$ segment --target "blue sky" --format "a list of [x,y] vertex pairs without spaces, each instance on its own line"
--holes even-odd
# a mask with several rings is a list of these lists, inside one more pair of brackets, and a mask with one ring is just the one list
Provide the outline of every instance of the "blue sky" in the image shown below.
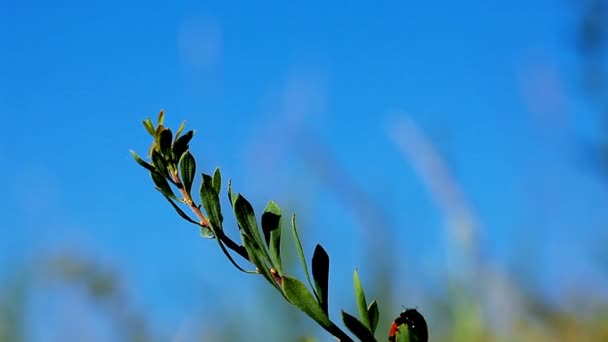
[[524,249],[534,246],[540,283],[573,286],[577,278],[597,282],[599,277],[587,254],[604,224],[606,196],[601,180],[579,164],[580,140],[596,135],[597,118],[581,96],[574,34],[575,7],[567,1],[511,1],[508,8],[471,0],[455,4],[416,1],[370,5],[328,6],[321,2],[289,6],[279,3],[252,4],[213,2],[83,4],[71,1],[0,3],[0,113],[5,131],[0,135],[0,178],[3,182],[0,265],[12,267],[16,261],[66,247],[95,255],[122,270],[139,303],[162,302],[152,313],[178,321],[185,313],[200,312],[195,303],[211,303],[197,291],[202,284],[216,290],[220,280],[241,281],[210,242],[199,239],[195,230],[180,221],[152,186],[146,174],[130,159],[129,148],[145,154],[149,141],[140,121],[165,107],[169,123],[177,126],[182,119],[198,132],[192,146],[200,168],[209,173],[219,164],[225,176],[261,210],[270,198],[287,208],[298,208],[310,252],[317,240],[325,244],[335,262],[335,279],[349,279],[352,269],[364,263],[355,250],[365,239],[353,213],[319,176],[300,151],[315,153],[311,140],[327,148],[338,163],[373,200],[382,205],[392,225],[390,250],[413,261],[409,275],[440,283],[439,273],[446,270],[446,217],[414,169],[390,138],[391,126],[407,117],[428,137],[444,161],[482,229],[481,248],[489,260],[505,267],[520,259]]

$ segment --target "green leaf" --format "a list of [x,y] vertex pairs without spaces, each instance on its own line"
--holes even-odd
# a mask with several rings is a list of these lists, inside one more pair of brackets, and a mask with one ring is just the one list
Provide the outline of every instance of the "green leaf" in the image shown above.
[[185,127],[186,121],[182,121],[182,122],[177,130],[174,138],[174,142],[177,141],[177,140],[180,136]]
[[234,212],[237,222],[245,234],[252,238],[261,250],[265,251],[265,259],[270,262],[271,262],[269,255],[266,252],[259,230],[256,220],[255,214],[253,208],[249,202],[240,194],[238,194],[234,202]]
[[281,289],[274,279],[270,271],[265,259],[265,253],[255,241],[248,235],[241,232],[241,236],[242,240],[251,262],[256,266],[258,270],[267,280],[270,283],[278,290],[282,293]]
[[371,330],[371,326],[367,309],[367,304],[363,287],[360,280],[357,269],[356,271],[355,269],[353,278],[355,295],[356,302],[359,313],[361,320],[366,327]]
[[219,167],[215,169],[213,177],[213,186],[215,189],[216,193],[218,193],[219,194],[221,190],[221,175]]
[[152,162],[158,171],[166,178],[167,178],[171,179],[169,173],[168,169],[168,165],[166,161],[164,156],[160,155],[162,154],[155,150],[151,151],[151,156]]
[[223,217],[221,213],[221,208],[218,194],[216,193],[214,188],[212,185],[212,176],[202,173],[203,181],[201,185],[200,192],[201,201],[206,212],[212,225],[214,230],[222,230]]
[[190,194],[195,175],[196,169],[196,163],[194,158],[190,152],[186,151],[181,158],[179,162],[182,180],[183,185],[186,192]]
[[280,275],[283,274],[281,257],[280,253],[281,233],[281,209],[272,201],[270,201],[264,210],[261,219],[262,228],[264,235],[265,241],[268,247],[273,266],[276,268]]
[[234,207],[234,201],[236,198],[236,197],[232,189],[232,185],[231,178],[228,183],[228,196],[231,207]]
[[164,109],[161,109],[158,115],[158,125],[163,125],[165,114],[165,113]]
[[368,310],[368,315],[370,322],[371,333],[375,333],[379,320],[379,312],[378,305],[376,301],[377,300],[373,300],[368,307],[367,312]]
[[152,178],[155,185],[156,185],[156,189],[164,195],[172,199],[179,201],[179,200],[174,194],[169,184],[164,176],[157,171],[152,171],[154,172],[150,172]]
[[157,136],[156,135],[154,126],[150,118],[148,118],[142,122],[145,128],[149,134],[153,137]]
[[160,150],[167,160],[172,160],[172,147],[171,149],[172,141],[172,133],[170,129],[165,129],[160,132],[159,137],[159,142]]
[[130,152],[135,161],[141,166],[152,172],[154,172],[157,170],[152,165],[148,163],[138,156],[136,152],[132,150],[130,150]]
[[355,317],[342,310],[341,312],[343,321],[344,321],[345,325],[354,335],[358,337],[361,341],[368,342],[377,341],[373,335],[365,325]]
[[185,151],[189,150],[189,143],[192,138],[193,138],[194,133],[195,132],[191,130],[178,138],[176,138],[176,140],[173,145],[173,155],[176,160],[179,160]]
[[285,294],[289,301],[318,323],[324,328],[329,331],[335,327],[321,307],[315,298],[304,284],[295,278],[284,276],[282,287]]
[[206,227],[200,226],[200,233],[201,237],[209,239],[211,239],[215,238],[215,234],[210,229]]
[[[314,287],[311,281],[310,276],[307,265],[304,252],[302,246],[301,241],[299,237],[295,220],[295,213],[292,217],[292,227],[293,231],[294,239],[296,243],[296,249],[297,249],[300,262],[304,270],[307,281],[311,288],[315,288]],[[320,303],[318,296],[316,292],[315,291],[315,296]]]
[[312,257],[312,273],[315,285],[315,289],[319,300],[319,303],[326,314],[328,313],[328,292],[329,270],[330,262],[328,254],[321,245],[317,244]]

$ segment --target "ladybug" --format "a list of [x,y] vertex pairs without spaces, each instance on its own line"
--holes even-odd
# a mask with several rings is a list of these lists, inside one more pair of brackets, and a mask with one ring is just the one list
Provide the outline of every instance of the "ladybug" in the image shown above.
[[406,309],[395,320],[392,324],[389,333],[389,342],[396,342],[396,334],[400,326],[404,324],[408,327],[411,333],[418,337],[419,341],[424,342],[428,342],[428,330],[426,322],[423,316],[415,309]]

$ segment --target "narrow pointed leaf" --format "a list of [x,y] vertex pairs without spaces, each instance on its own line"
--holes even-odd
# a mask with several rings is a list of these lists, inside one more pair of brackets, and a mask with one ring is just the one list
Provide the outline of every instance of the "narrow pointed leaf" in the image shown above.
[[249,202],[240,194],[238,194],[234,202],[234,213],[237,221],[239,225],[245,234],[252,238],[253,241],[257,244],[259,248],[265,252],[265,260],[271,262],[270,258],[264,246],[259,230],[256,220],[253,208]]
[[174,141],[175,142],[179,138],[185,127],[186,121],[182,121],[182,122],[179,127],[175,134]]
[[342,310],[342,318],[345,325],[350,331],[362,341],[366,342],[370,342],[377,341],[373,335],[365,325],[355,317]]
[[190,194],[196,171],[196,163],[194,158],[190,152],[186,151],[181,158],[179,162],[182,180],[183,185],[186,192]]
[[162,110],[160,110],[157,121],[158,123],[158,125],[163,125],[164,122],[165,112],[163,108]]
[[132,150],[130,150],[130,152],[135,161],[141,166],[152,172],[154,172],[157,170],[152,165],[148,163],[138,156],[136,152]]
[[159,142],[160,150],[167,160],[172,160],[172,147],[171,149],[172,141],[172,133],[170,129],[165,129],[160,132],[159,137]]
[[200,192],[201,201],[211,223],[214,229],[218,230],[222,230],[223,217],[221,213],[221,208],[220,204],[219,197],[212,185],[212,176],[202,173],[203,181],[201,185]]
[[367,304],[363,287],[360,280],[357,269],[354,272],[353,280],[354,284],[355,298],[357,306],[361,320],[366,327],[371,330],[371,326],[367,309]]
[[330,261],[327,253],[319,243],[314,250],[312,261],[312,272],[316,293],[319,300],[319,303],[325,313],[328,314],[328,289],[329,273]]
[[155,137],[155,129],[152,121],[148,118],[142,122],[147,132],[153,137]]
[[234,193],[232,189],[232,185],[231,178],[228,183],[228,196],[231,207],[234,207],[234,200],[236,199],[236,195]]
[[261,219],[262,228],[264,235],[265,241],[268,247],[273,266],[277,269],[280,275],[283,274],[280,250],[281,232],[281,209],[272,201],[270,201],[264,210]]
[[194,132],[195,131],[190,130],[182,136],[176,139],[173,145],[173,150],[172,150],[174,158],[178,161],[184,153],[185,152],[189,149],[189,143],[192,138],[193,138]]
[[172,199],[179,201],[179,200],[174,194],[170,186],[165,177],[158,172],[159,171],[153,171],[155,172],[150,172],[152,179],[156,186],[156,189],[164,195]]
[[213,186],[215,189],[216,193],[220,194],[221,188],[221,175],[219,167],[215,169],[213,177]]
[[379,312],[378,305],[376,301],[377,300],[373,300],[368,307],[367,312],[368,310],[368,315],[370,323],[370,328],[372,333],[375,333],[379,320]]
[[[295,218],[295,213],[292,217],[292,228],[297,251],[300,262],[304,270],[305,274],[307,280],[309,285],[314,289],[313,285],[310,278],[310,275],[306,261],[305,256],[301,242],[297,229]],[[314,294],[318,301],[318,296],[315,291]]]
[[399,326],[395,336],[395,341],[398,342],[422,342],[412,334],[411,335],[409,327],[405,324],[403,324]]

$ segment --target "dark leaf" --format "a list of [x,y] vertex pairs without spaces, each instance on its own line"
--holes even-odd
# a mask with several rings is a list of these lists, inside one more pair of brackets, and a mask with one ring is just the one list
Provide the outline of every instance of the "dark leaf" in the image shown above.
[[212,185],[212,180],[211,176],[203,173],[202,175],[203,179],[200,190],[201,201],[206,212],[212,225],[214,230],[222,230],[223,217],[221,213],[221,208],[218,194],[216,193],[214,188]]
[[160,152],[154,150],[151,152],[151,156],[152,162],[158,171],[166,178],[172,179],[170,177],[170,175],[168,169],[168,165],[166,161],[164,156],[162,156]]
[[364,324],[355,317],[342,310],[342,317],[346,327],[363,342],[375,342],[376,340],[372,333],[368,329]]
[[281,231],[281,209],[272,201],[270,201],[264,210],[261,219],[262,228],[264,235],[265,241],[268,247],[273,266],[278,270],[279,274],[283,274],[280,251]]
[[376,301],[377,300],[373,300],[368,307],[367,312],[368,310],[368,315],[370,322],[371,328],[371,333],[375,333],[379,320],[379,312],[378,305]]
[[194,158],[190,152],[186,151],[181,158],[179,162],[182,180],[183,185],[186,192],[190,195],[192,186],[194,180],[196,169],[196,163]]
[[159,171],[153,171],[155,172],[150,172],[152,179],[156,186],[156,189],[164,195],[172,199],[179,201],[179,200],[174,194],[170,186],[165,177],[158,172]]
[[183,153],[189,149],[189,143],[192,138],[193,138],[194,132],[195,131],[190,130],[182,136],[176,139],[175,143],[173,145],[173,155],[176,160],[179,160],[183,154]]
[[315,285],[316,293],[319,299],[319,303],[323,310],[327,315],[328,311],[328,290],[329,270],[330,262],[329,257],[327,253],[322,246],[318,244],[315,249],[313,254],[312,261],[312,273]]
[[158,142],[162,153],[165,157],[168,160],[172,160],[172,147],[171,149],[172,141],[172,133],[170,129],[165,129],[160,132],[159,136],[159,140]]
[[366,327],[371,330],[371,326],[367,309],[367,304],[363,287],[360,280],[357,269],[356,271],[355,269],[353,278],[355,295],[356,302],[359,313],[361,320]]
[[136,152],[132,150],[130,150],[130,152],[135,161],[141,166],[152,172],[156,172],[156,169],[152,165],[148,163],[138,156]]

